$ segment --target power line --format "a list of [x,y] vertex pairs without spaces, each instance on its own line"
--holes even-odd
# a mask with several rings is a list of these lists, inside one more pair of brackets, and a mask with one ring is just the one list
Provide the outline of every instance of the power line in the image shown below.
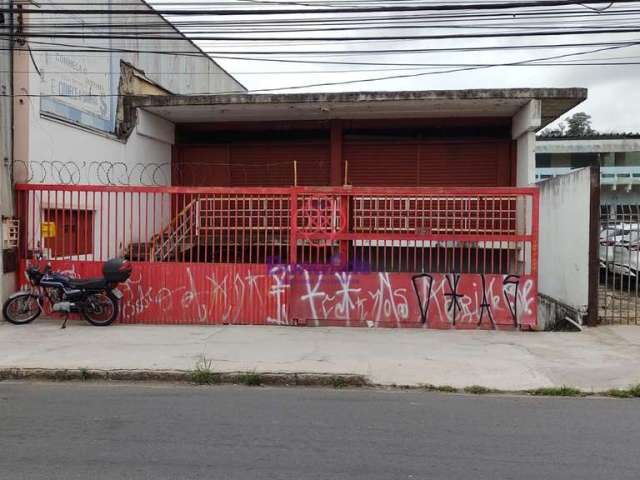
[[[459,34],[429,35],[370,37],[240,37],[208,36],[190,37],[194,41],[238,41],[249,42],[256,41],[265,42],[280,41],[303,42],[311,41],[332,42],[367,41],[429,40],[458,39],[496,38],[515,37],[583,35],[602,34],[635,33],[640,32],[640,28],[608,29],[549,31],[509,32],[478,34]],[[124,39],[157,40],[183,40],[185,37],[152,36],[138,35],[104,34],[59,34],[35,33],[27,32],[15,36],[22,38],[56,38],[79,39]]]
[[[509,9],[541,7],[552,7],[581,5],[585,2],[570,0],[547,0],[543,1],[507,2],[492,3],[488,2],[476,3],[466,3],[414,5],[391,5],[378,7],[336,8],[271,9],[244,9],[210,10],[204,11],[196,9],[177,9],[165,10],[153,8],[152,10],[120,9],[74,9],[73,14],[104,15],[125,15],[129,16],[138,15],[189,16],[212,15],[216,16],[255,15],[286,15],[293,14],[332,13],[336,14],[341,13],[403,12],[428,11],[486,10]],[[41,8],[37,9],[31,8],[19,9],[0,9],[3,13],[52,14],[70,13],[63,9]],[[611,0],[590,0],[588,4],[609,4]],[[616,0],[616,3],[632,3],[638,0]]]
[[[573,56],[584,55],[617,49],[627,48],[629,46],[612,46],[580,52],[563,54],[539,58],[530,59],[512,62],[489,64],[478,66],[470,66],[446,70],[441,70],[433,72],[427,72],[360,79],[332,82],[327,82],[262,89],[251,90],[250,93],[258,93],[309,88],[324,86],[331,86],[370,82],[394,79],[412,78],[430,75],[436,75],[489,68],[500,67],[519,66],[552,60],[556,60]],[[140,95],[99,94],[13,94],[0,94],[0,97],[31,97],[44,98],[48,97],[63,98],[67,97],[78,98],[103,97],[137,97]],[[235,91],[217,92],[216,95],[244,93],[247,92],[234,90]]]
[[[568,10],[564,9],[559,11],[555,10],[534,10],[518,13],[493,12],[489,13],[473,13],[457,12],[453,14],[441,14],[441,13],[376,16],[334,17],[329,16],[320,18],[282,18],[278,19],[260,18],[246,20],[234,19],[233,25],[313,24],[317,23],[326,24],[343,24],[347,22],[356,23],[366,23],[390,21],[407,21],[422,20],[430,23],[443,21],[492,20],[503,18],[514,20],[530,19],[535,17],[556,18],[603,18],[637,13],[638,9],[609,11],[599,14],[582,10]],[[132,23],[117,23],[111,20],[111,16],[96,15],[96,23],[89,23],[83,19],[84,25],[88,27],[95,26],[99,27],[123,25],[130,25],[139,26],[154,25],[167,26],[166,20],[156,22]],[[225,20],[211,20],[207,18],[189,18],[187,22],[172,18],[171,25],[179,27],[193,25],[228,26],[229,22]],[[50,23],[46,23],[48,19],[32,18],[29,23],[41,25],[55,25],[61,23],[59,18]],[[66,15],[74,11],[65,11]],[[77,22],[72,26],[78,26]]]
[[299,85],[277,88],[253,90],[255,92],[266,92],[284,90],[289,90],[311,88],[322,86],[329,86],[344,85],[356,83],[372,82],[377,81],[395,79],[413,78],[430,75],[444,74],[449,73],[490,68],[501,66],[512,66],[548,60],[564,58],[571,56],[583,55],[603,51],[625,48],[624,46],[613,46],[584,52],[569,54],[565,54],[554,56],[515,62],[510,62],[479,67],[468,67],[445,70],[434,72],[428,72],[380,77],[349,81],[327,82],[313,84]]
[[[332,61],[314,61],[295,59],[284,59],[254,58],[248,57],[244,55],[294,55],[298,57],[302,55],[319,55],[323,56],[334,55],[379,55],[409,53],[475,52],[482,51],[516,50],[562,48],[570,48],[606,46],[618,46],[637,45],[640,40],[619,41],[568,43],[486,46],[466,47],[442,47],[403,49],[349,50],[340,50],[302,51],[298,50],[258,51],[224,51],[203,49],[204,52],[217,58],[221,58],[256,61],[273,61],[289,63],[322,63],[341,64],[346,62]],[[136,49],[83,45],[81,49],[78,45],[57,42],[35,41],[31,40],[29,44],[68,47],[68,50],[56,49],[32,49],[32,51],[69,53],[133,53],[137,54],[146,53],[150,54],[195,56],[209,59],[198,52],[192,52],[150,49]],[[348,64],[358,64],[358,62],[348,62]],[[8,35],[0,33],[0,37]],[[367,62],[361,64],[372,64]]]
[[[616,61],[604,59],[596,59],[592,61],[575,61],[531,63],[519,65],[515,65],[487,63],[450,63],[428,64],[424,66],[402,67],[369,69],[315,70],[290,70],[266,71],[244,71],[228,72],[232,75],[289,75],[349,73],[353,74],[371,72],[401,71],[422,70],[447,67],[492,67],[496,66],[511,67],[563,67],[586,66],[625,66],[640,65],[640,61]],[[182,76],[226,76],[229,74],[222,72],[198,72],[144,71],[145,75]],[[113,75],[115,72],[105,71],[85,71],[81,72],[73,72],[73,75]],[[22,71],[14,71],[13,73],[42,76],[42,72]],[[45,70],[45,74],[68,74],[68,71],[57,71]],[[7,70],[0,70],[0,73],[11,73]],[[639,55],[626,58],[635,58],[640,59]]]
[[[465,29],[472,30],[488,30],[505,29],[516,30],[539,29],[551,30],[567,29],[566,24],[571,22],[563,22],[556,25],[514,25],[508,24],[466,25],[426,25],[418,24],[354,26],[346,26],[322,28],[311,27],[303,28],[259,29],[254,28],[240,29],[223,29],[224,33],[238,34],[251,33],[283,33],[353,31],[369,30],[442,29],[461,30]],[[157,36],[166,35],[166,30],[146,30],[134,25],[125,27],[109,27],[110,33],[103,34],[112,38],[118,38],[113,35],[128,34],[127,38],[158,38]],[[58,32],[52,34],[46,30],[56,30],[59,25],[43,26],[38,25],[29,27],[29,33],[25,36],[34,36],[33,33],[42,33],[48,35],[58,35]],[[629,28],[628,25],[619,23],[615,25],[576,25],[571,28],[580,29],[602,29],[611,28],[620,29]],[[211,28],[204,30],[183,29],[183,33],[191,35],[204,35],[211,32]],[[637,19],[627,21],[632,25],[638,24]],[[0,25],[0,30],[9,30],[9,26]],[[157,35],[153,37],[141,36],[138,30],[142,30],[143,35]],[[75,30],[83,30],[86,28],[75,26]],[[333,37],[321,37],[325,40],[333,40]],[[275,37],[270,40],[283,40],[283,38]],[[64,27],[71,32],[75,31],[70,27]],[[85,39],[86,35],[75,34]],[[243,40],[240,38],[233,37],[233,40]],[[250,40],[258,40],[252,36]],[[128,32],[133,29],[136,33]],[[181,39],[177,35],[174,39]],[[118,30],[115,34],[112,30]]]

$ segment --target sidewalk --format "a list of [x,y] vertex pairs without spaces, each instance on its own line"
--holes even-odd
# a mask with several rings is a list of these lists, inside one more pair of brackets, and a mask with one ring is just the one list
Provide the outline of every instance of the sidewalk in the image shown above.
[[71,322],[66,330],[60,330],[61,321],[36,320],[33,324],[19,327],[4,323],[0,325],[0,368],[175,370],[192,370],[202,354],[212,361],[212,368],[218,372],[349,374],[365,375],[370,382],[383,385],[447,385],[459,388],[475,385],[504,390],[519,390],[567,385],[585,390],[600,391],[640,383],[640,327],[599,327],[580,333],[415,330],[238,326],[168,326],[116,325],[105,328],[92,327],[81,322]]

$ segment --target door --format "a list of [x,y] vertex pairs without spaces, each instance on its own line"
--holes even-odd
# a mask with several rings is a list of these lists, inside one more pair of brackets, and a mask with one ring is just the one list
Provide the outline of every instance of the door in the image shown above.
[[344,158],[348,166],[348,183],[355,186],[397,186],[408,187],[433,186],[511,186],[512,173],[511,140],[493,140],[438,141],[426,140],[360,140],[346,141],[344,149]]

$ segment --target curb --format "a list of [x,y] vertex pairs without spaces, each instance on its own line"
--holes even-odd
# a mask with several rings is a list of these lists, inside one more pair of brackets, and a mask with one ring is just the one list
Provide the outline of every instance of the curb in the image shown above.
[[204,376],[196,371],[184,370],[137,370],[115,369],[109,370],[80,368],[72,369],[20,368],[0,368],[0,382],[6,380],[24,380],[66,382],[80,381],[125,382],[183,383],[193,385],[221,385],[325,387],[334,388],[376,388],[390,390],[416,391],[476,395],[521,395],[541,397],[579,397],[640,398],[640,384],[632,385],[627,389],[613,389],[606,391],[586,391],[566,386],[534,389],[530,390],[500,390],[474,385],[463,388],[425,384],[417,385],[377,384],[369,381],[364,375],[352,374],[338,374],[250,372],[219,372],[207,371]]
[[132,370],[68,369],[21,368],[6,368],[0,370],[0,381],[7,380],[71,381],[111,381],[134,382],[161,382],[201,384],[235,384],[275,386],[302,386],[345,387],[360,387],[373,386],[364,376],[352,374],[327,374],[293,373],[219,372],[212,373],[209,381],[201,382],[194,381],[193,372],[182,370]]

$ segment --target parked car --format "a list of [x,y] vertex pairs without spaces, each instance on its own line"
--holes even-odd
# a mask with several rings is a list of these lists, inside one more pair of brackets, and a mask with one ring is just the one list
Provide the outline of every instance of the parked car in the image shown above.
[[640,224],[634,223],[618,223],[620,224],[610,225],[601,230],[600,237],[600,243],[607,245],[623,245],[640,242]]
[[639,275],[640,269],[640,224],[632,223],[620,223],[614,225],[608,226],[601,231],[600,238],[600,268],[615,274],[634,278]]

